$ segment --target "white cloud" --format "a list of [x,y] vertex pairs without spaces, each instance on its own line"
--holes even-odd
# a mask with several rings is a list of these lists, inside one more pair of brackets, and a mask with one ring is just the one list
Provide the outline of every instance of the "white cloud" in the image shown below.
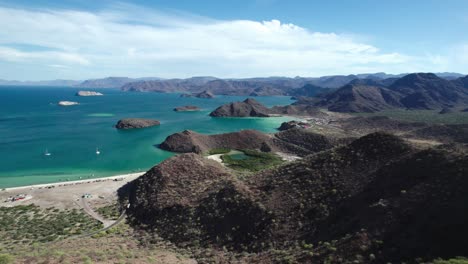
[[[384,52],[369,44],[358,41],[348,36],[331,33],[314,32],[296,25],[281,22],[277,20],[265,21],[237,20],[223,21],[187,15],[150,11],[134,6],[120,4],[111,9],[100,12],[88,12],[69,10],[25,10],[0,7],[0,60],[18,63],[33,63],[47,65],[60,65],[72,69],[66,77],[79,79],[112,75],[176,77],[185,77],[195,75],[213,75],[221,77],[240,77],[277,75],[288,76],[309,76],[356,73],[364,70],[397,72],[406,71],[410,67],[418,67],[427,63],[420,63],[413,57],[395,52]],[[2,46],[2,43],[21,43],[51,48],[54,51],[28,51]],[[63,74],[63,70],[49,74]],[[45,79],[44,75],[33,78]],[[65,76],[51,76],[47,78],[56,78]],[[430,63],[438,63],[436,59]]]
[[0,59],[8,61],[38,61],[42,62],[49,61],[57,61],[65,63],[85,65],[89,64],[88,60],[77,54],[64,52],[49,51],[45,51],[37,52],[39,51],[30,52],[26,52],[20,51],[16,49],[4,47],[0,47]]

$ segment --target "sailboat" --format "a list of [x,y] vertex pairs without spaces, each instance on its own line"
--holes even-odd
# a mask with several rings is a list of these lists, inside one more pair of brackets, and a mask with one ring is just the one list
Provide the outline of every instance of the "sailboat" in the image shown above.
[[100,153],[99,149],[97,147],[96,149],[96,155],[99,155]]
[[51,154],[52,153],[48,152],[47,148],[44,153],[45,156],[50,156]]

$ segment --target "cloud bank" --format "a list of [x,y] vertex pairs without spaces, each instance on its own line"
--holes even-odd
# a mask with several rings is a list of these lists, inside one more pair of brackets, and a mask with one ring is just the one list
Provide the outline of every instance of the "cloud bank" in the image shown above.
[[[165,13],[129,5],[120,4],[104,11],[85,11],[67,10],[0,8],[0,70],[7,75],[0,78],[23,79],[73,78],[78,79],[116,75],[136,77],[142,76],[181,77],[208,75],[223,77],[280,76],[312,76],[384,71],[389,72],[432,71],[445,71],[450,64],[449,58],[433,55],[422,57],[415,57],[395,52],[385,52],[374,46],[340,34],[318,32],[292,24],[282,23],[278,20],[264,21],[238,20],[223,21],[177,13]],[[458,64],[467,65],[468,58],[456,57]],[[41,47],[36,49],[24,47]]]

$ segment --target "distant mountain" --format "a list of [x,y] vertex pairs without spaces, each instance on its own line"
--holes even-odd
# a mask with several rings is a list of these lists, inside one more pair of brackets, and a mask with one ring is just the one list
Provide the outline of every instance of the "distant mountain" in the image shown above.
[[75,87],[88,88],[119,88],[123,86],[128,83],[139,81],[158,80],[160,80],[160,78],[154,77],[149,77],[139,78],[135,79],[126,77],[106,77],[108,78],[96,79],[92,79],[86,80],[74,86],[77,86]]
[[463,74],[451,72],[443,72],[441,73],[435,73],[436,76],[437,74],[437,76],[445,79],[452,80],[466,76]]
[[459,78],[451,81],[437,76],[431,73],[413,73],[397,79],[393,78],[381,80],[367,79],[358,79],[353,81],[339,89],[331,92],[313,100],[307,99],[302,99],[294,104],[310,104],[321,107],[325,107],[332,111],[343,112],[372,112],[394,108],[419,109],[431,109],[456,108],[468,105],[468,77]]
[[309,97],[314,96],[320,93],[327,91],[329,91],[329,89],[318,86],[311,84],[307,84],[302,87],[297,89],[293,89],[288,92],[288,95],[295,96],[304,96]]
[[461,104],[468,105],[468,90],[461,86],[455,81],[449,81],[431,73],[417,73],[407,75],[395,81],[389,88],[393,91],[400,93],[403,97],[400,101],[406,108],[415,109],[438,109],[446,107],[453,107]]
[[194,93],[204,91],[209,91],[216,95],[237,95],[252,96],[275,95],[285,95],[292,89],[299,88],[307,84],[308,78],[288,78],[280,77],[262,78],[240,79],[219,79],[212,77],[192,77],[194,78],[182,79],[156,80],[151,81],[135,82],[129,83],[123,86],[121,90],[130,91],[143,91],[166,92],[185,92]]
[[359,79],[359,77],[355,75],[346,75],[348,76],[341,75],[337,75],[335,76],[327,76],[316,78],[313,79],[309,81],[309,83],[314,85],[326,88],[338,88],[343,86],[347,84],[351,81],[355,79]]
[[[398,95],[387,89],[382,87],[356,84],[349,84],[332,93],[325,95],[323,99],[316,103],[315,106],[328,108],[328,110],[338,112],[374,112],[402,106],[399,102],[400,97]],[[299,100],[296,104],[300,104],[304,101]]]
[[168,79],[137,81],[127,83],[121,87],[122,90],[127,91],[135,91],[170,92],[189,92],[191,93],[196,92],[200,92],[204,90],[202,87],[208,82],[213,81],[218,79],[214,77],[192,77],[185,79]]
[[76,85],[80,83],[82,81],[68,80],[55,80],[35,81],[24,81],[4,80],[0,80],[0,85],[19,86],[63,86],[67,87]]
[[463,77],[453,80],[453,81],[456,85],[461,86],[467,89],[468,89],[468,75],[464,77]]

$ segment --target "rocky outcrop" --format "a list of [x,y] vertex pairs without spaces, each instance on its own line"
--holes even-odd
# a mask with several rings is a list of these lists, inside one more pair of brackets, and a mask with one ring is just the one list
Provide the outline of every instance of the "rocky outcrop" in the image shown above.
[[177,112],[195,111],[200,111],[201,109],[199,107],[190,105],[186,105],[188,106],[183,106],[174,108],[173,110]]
[[126,118],[128,119],[123,119],[119,120],[115,126],[118,129],[130,129],[143,128],[155,126],[160,125],[160,121],[151,119],[133,118]]
[[302,128],[310,126],[309,124],[304,122],[293,120],[292,121],[284,122],[282,123],[278,129],[280,131],[282,131],[294,128]]
[[259,149],[263,141],[270,141],[270,136],[261,132],[253,130],[245,130],[237,132],[212,135],[203,135],[190,130],[186,130],[169,136],[158,146],[162,149],[174,152],[185,153],[193,152],[196,153],[203,153],[216,148],[245,149]]
[[102,96],[103,94],[99,92],[91,91],[78,91],[76,94],[76,96]]
[[267,117],[279,115],[309,116],[324,118],[329,115],[322,111],[317,107],[309,105],[298,105],[276,106],[269,108],[260,103],[254,99],[249,98],[241,102],[235,102],[224,105],[219,107],[209,114],[210,116],[217,117]]
[[309,105],[287,105],[285,106],[275,106],[271,108],[272,113],[279,115],[304,116],[320,118],[327,118],[329,115],[317,107]]
[[198,98],[211,99],[215,97],[211,92],[204,90],[206,91],[201,91],[203,92],[193,94],[194,97]]
[[299,156],[303,156],[327,149],[337,144],[332,138],[328,138],[324,136],[313,133],[304,129],[293,129],[271,135],[253,130],[243,130],[238,132],[210,135],[204,135],[188,130],[168,136],[159,146],[162,149],[174,152],[183,153],[205,153],[212,149],[226,148],[229,149],[254,149],[262,151],[268,151],[290,153]]
[[248,98],[242,102],[235,102],[224,105],[219,107],[209,114],[214,117],[268,117],[272,112],[271,110],[252,98]]
[[207,99],[211,99],[215,97],[213,93],[210,92],[205,90],[206,91],[201,91],[203,92],[188,94],[190,93],[183,93],[178,97],[184,98],[188,98],[193,97]]
[[71,106],[80,104],[78,102],[68,101],[59,101],[58,104],[60,106]]

